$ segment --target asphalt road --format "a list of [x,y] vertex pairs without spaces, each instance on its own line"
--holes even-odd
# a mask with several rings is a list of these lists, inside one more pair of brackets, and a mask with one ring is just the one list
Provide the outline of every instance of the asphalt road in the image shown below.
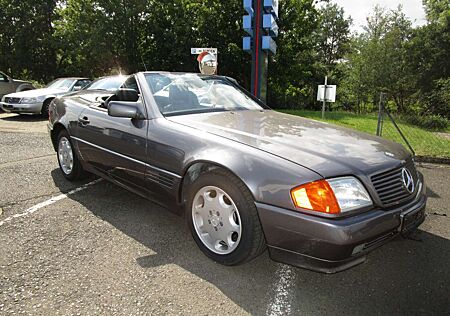
[[78,183],[70,183],[63,179],[57,167],[57,162],[46,131],[46,120],[0,113],[0,314],[73,315],[205,314],[312,315],[404,315],[425,314],[448,315],[450,311],[450,167],[427,165],[419,167],[427,179],[429,198],[426,221],[413,239],[399,238],[371,253],[365,263],[347,271],[332,275],[325,275],[273,262],[269,258],[267,252],[250,263],[236,267],[225,267],[208,260],[195,245],[183,220],[158,206],[103,180],[92,183],[94,178]]

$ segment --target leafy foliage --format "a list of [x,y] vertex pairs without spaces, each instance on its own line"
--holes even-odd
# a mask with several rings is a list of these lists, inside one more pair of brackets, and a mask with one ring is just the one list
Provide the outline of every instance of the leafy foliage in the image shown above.
[[53,0],[19,1],[5,0],[0,0],[0,45],[1,49],[0,56],[0,69],[18,75],[39,80],[48,80],[52,78],[56,64],[55,51],[54,30],[52,22],[57,19],[56,8],[57,2]]
[[415,126],[421,127],[426,129],[429,130],[436,130],[440,131],[444,130],[444,131],[448,128],[449,124],[449,121],[445,118],[439,115],[427,115],[423,116],[419,115],[403,115],[402,118],[404,121]]
[[351,46],[353,50],[346,55],[347,64],[341,65],[343,76],[341,82],[343,100],[359,111],[366,108],[367,103],[369,108],[375,108],[381,92],[385,93],[392,102],[391,110],[412,115],[427,115],[438,114],[448,118],[450,104],[446,92],[448,88],[447,81],[450,76],[450,34],[449,24],[442,23],[442,18],[437,22],[431,22],[424,26],[414,29],[400,7],[396,10],[388,11],[379,7],[375,7],[372,15],[367,18],[367,24],[363,33],[353,38]]
[[[242,1],[191,0],[0,0],[0,69],[16,77],[44,82],[60,76],[84,76],[95,77],[118,73],[131,73],[142,70],[197,71],[195,57],[190,54],[190,48],[204,46],[217,47],[219,51],[219,73],[233,77],[246,87],[250,86],[250,55],[242,51]],[[334,107],[360,112],[376,109],[380,92],[387,94],[391,110],[412,115],[440,115],[449,119],[450,111],[449,83],[450,73],[450,8],[447,0],[424,0],[428,23],[414,29],[400,7],[389,11],[376,6],[368,18],[364,31],[360,34],[350,34],[351,20],[341,7],[326,0],[282,0],[280,6],[278,49],[277,54],[269,58],[268,103],[274,107],[319,109],[320,105],[315,101],[316,89],[325,75],[329,75],[329,84],[338,84],[338,101]]]
[[329,3],[321,10],[320,24],[315,33],[316,34],[315,39],[320,66],[326,69],[322,70],[325,74],[339,76],[339,73],[335,74],[336,70],[336,66],[350,50],[350,27],[352,23],[352,19],[345,16],[344,9],[336,4]]
[[269,99],[269,104],[282,107],[293,106],[300,104],[309,104],[313,103],[313,99],[315,84],[318,74],[315,65],[316,60],[315,56],[313,31],[317,29],[319,25],[319,14],[315,6],[313,1],[284,0],[280,2],[279,36],[277,40],[278,47],[276,55],[272,57],[269,66],[269,77],[268,81]]

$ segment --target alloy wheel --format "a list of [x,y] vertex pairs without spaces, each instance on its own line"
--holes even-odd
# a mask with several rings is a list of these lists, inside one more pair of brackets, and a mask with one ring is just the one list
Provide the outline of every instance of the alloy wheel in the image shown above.
[[64,136],[60,138],[58,145],[58,153],[59,163],[62,170],[66,175],[68,175],[72,172],[74,163],[73,151],[69,140],[65,137]]
[[192,210],[192,219],[195,230],[202,243],[210,250],[215,253],[222,255],[228,254],[234,251],[237,247],[241,239],[242,231],[241,219],[238,209],[230,196],[223,190],[214,186],[205,186],[198,191],[193,199]]

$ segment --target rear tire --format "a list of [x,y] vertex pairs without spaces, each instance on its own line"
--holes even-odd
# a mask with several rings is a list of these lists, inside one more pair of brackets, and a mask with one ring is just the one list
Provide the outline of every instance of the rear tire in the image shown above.
[[80,180],[86,176],[86,173],[83,168],[79,160],[72,144],[70,140],[70,137],[66,130],[62,130],[59,134],[57,140],[57,156],[60,169],[64,177],[69,180],[72,181]]
[[265,250],[265,240],[252,194],[244,184],[230,172],[220,169],[216,169],[202,174],[188,187],[187,194],[186,218],[193,237],[198,246],[206,256],[223,265],[237,265],[252,260]]

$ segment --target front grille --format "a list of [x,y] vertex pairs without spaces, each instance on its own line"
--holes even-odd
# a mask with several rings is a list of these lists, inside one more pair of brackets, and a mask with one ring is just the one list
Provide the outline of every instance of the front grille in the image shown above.
[[[380,200],[384,206],[388,206],[400,203],[405,201],[413,197],[413,195],[417,189],[417,178],[418,180],[417,172],[412,161],[409,161],[406,165],[387,171],[374,175],[371,178],[372,183],[377,193]],[[402,173],[402,168],[406,168],[411,174],[415,185],[414,192],[411,193],[407,191],[403,182]]]
[[21,99],[22,98],[6,97],[5,100],[6,103],[15,104],[16,104],[20,103]]

